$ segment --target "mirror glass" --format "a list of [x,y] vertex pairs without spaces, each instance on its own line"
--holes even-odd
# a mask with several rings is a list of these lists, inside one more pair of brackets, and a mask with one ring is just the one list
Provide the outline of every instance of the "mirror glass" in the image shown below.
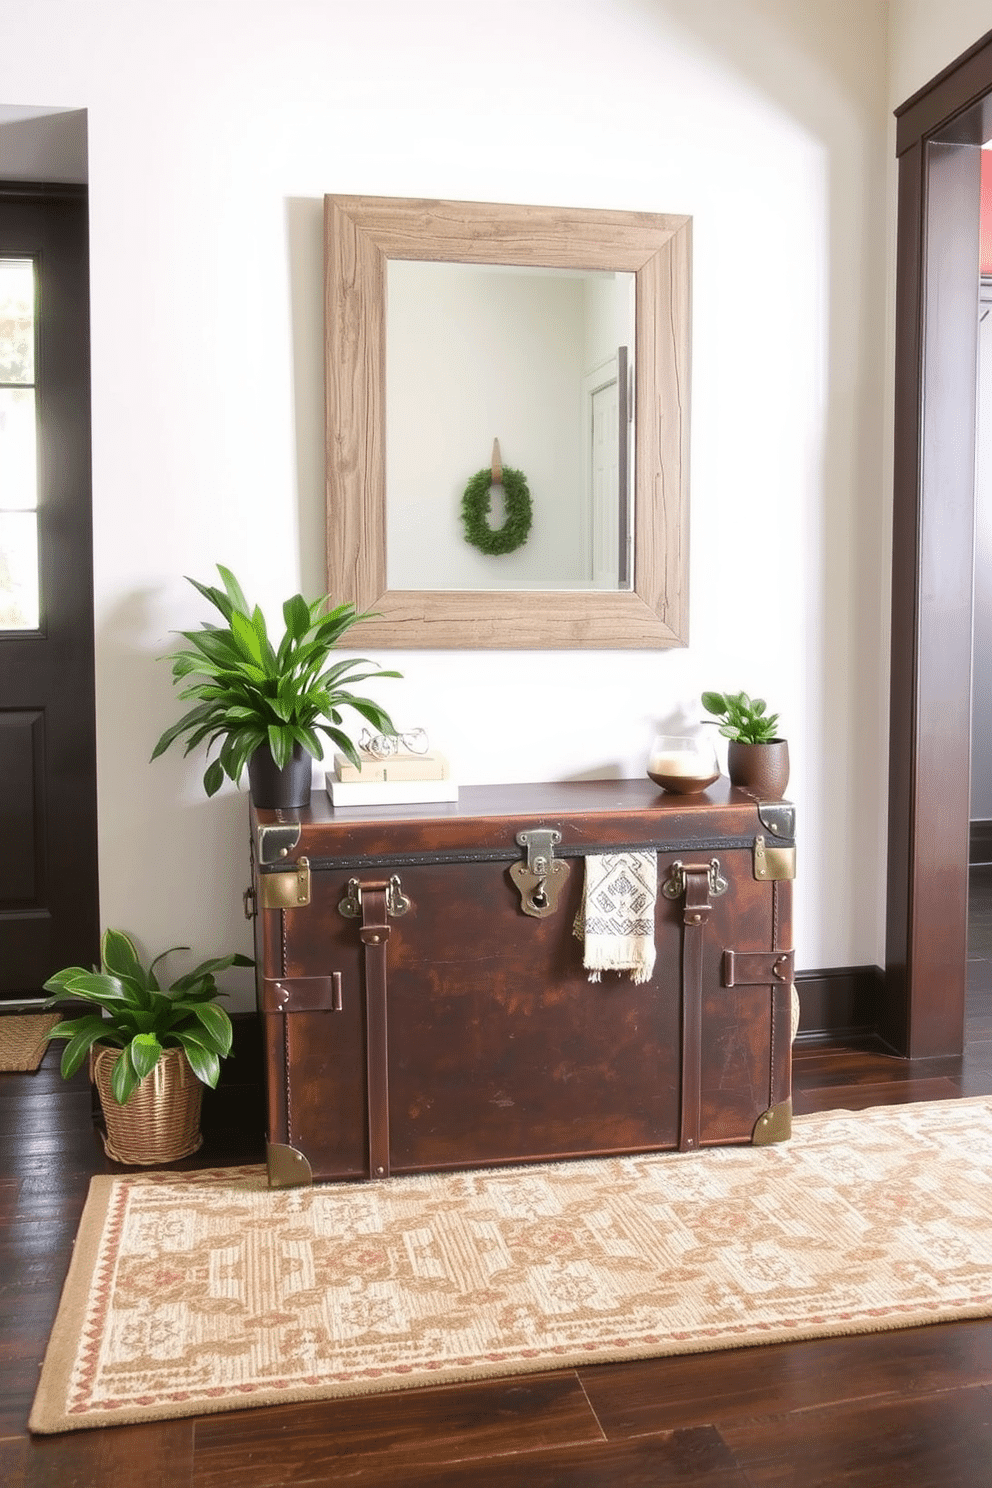
[[[387,582],[391,589],[452,590],[628,589],[631,566],[630,478],[633,444],[633,409],[630,395],[629,350],[634,340],[635,281],[633,273],[393,261],[387,264],[386,397]],[[503,463],[523,474],[531,501],[531,525],[523,541],[508,552],[490,553],[469,541],[461,514],[465,484],[491,466],[494,437]],[[499,481],[490,487],[487,527],[500,529],[507,518],[507,491]]]
[[[325,198],[325,326],[328,590],[336,602],[350,601],[369,616],[351,633],[361,647],[658,648],[687,644],[690,218],[674,215],[422,200],[331,196]],[[461,498],[491,467],[495,439],[506,476],[493,490],[494,508],[473,534],[462,521]],[[531,495],[531,522],[519,544],[498,557],[484,550],[518,499],[509,476],[522,476]]]

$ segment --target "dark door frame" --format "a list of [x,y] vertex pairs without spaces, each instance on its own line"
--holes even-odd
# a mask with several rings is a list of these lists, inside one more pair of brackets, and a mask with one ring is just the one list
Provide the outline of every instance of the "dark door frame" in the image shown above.
[[975,430],[981,143],[992,134],[992,31],[897,109],[898,198],[894,431],[894,475],[886,979],[878,1029],[889,1045],[912,1059],[961,1053],[963,1042],[966,981]]

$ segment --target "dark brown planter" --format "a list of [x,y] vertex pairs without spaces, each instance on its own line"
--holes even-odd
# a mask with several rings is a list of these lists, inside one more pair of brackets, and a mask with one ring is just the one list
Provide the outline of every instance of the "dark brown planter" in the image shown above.
[[756,744],[731,740],[728,747],[728,773],[732,783],[744,789],[759,799],[775,800],[781,799],[788,785],[790,766],[787,739],[779,739]]
[[281,769],[275,765],[269,747],[265,745],[253,754],[248,765],[250,792],[254,806],[264,809],[294,809],[306,806],[310,803],[312,778],[312,756],[297,744],[288,763]]

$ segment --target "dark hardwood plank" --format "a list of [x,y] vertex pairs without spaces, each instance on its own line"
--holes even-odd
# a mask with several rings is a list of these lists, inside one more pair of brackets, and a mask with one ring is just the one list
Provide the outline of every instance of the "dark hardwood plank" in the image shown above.
[[56,1090],[45,1090],[17,1101],[10,1100],[0,1101],[0,1137],[16,1136],[19,1140],[56,1131],[88,1131],[91,1126],[91,1101],[88,1091]]
[[413,1390],[207,1417],[196,1424],[193,1470],[194,1488],[217,1488],[242,1481],[238,1474],[250,1469],[252,1484],[292,1485],[370,1472],[376,1465],[405,1470],[455,1461],[487,1459],[552,1447],[603,1441],[603,1433],[574,1371],[481,1382],[435,1390]]
[[932,1061],[913,1061],[871,1050],[846,1049],[816,1047],[812,1049],[796,1049],[793,1061],[793,1089],[826,1088],[863,1084],[876,1085],[897,1084],[918,1079],[922,1071],[930,1073],[934,1064],[941,1063],[940,1073],[945,1073],[950,1060]]
[[24,1457],[23,1488],[113,1488],[184,1488],[190,1481],[193,1429],[190,1421],[176,1421],[117,1428],[103,1428],[29,1439]]
[[[347,1481],[379,1488],[622,1488],[668,1488],[690,1484],[697,1488],[750,1488],[749,1478],[734,1463],[734,1457],[715,1429],[704,1427],[622,1442],[541,1452],[522,1452],[500,1458],[396,1469],[388,1462],[348,1477]],[[252,1488],[269,1488],[265,1480],[246,1479]],[[329,1480],[317,1477],[299,1480],[312,1486]]]
[[947,1077],[926,1079],[901,1080],[883,1084],[855,1084],[843,1086],[830,1085],[794,1092],[793,1108],[795,1116],[838,1109],[860,1111],[879,1106],[959,1098],[963,1094],[959,1083]]
[[723,1431],[729,1423],[868,1399],[905,1401],[979,1383],[992,1385],[992,1318],[920,1328],[632,1362],[620,1365],[582,1369],[578,1371],[592,1406],[608,1438],[615,1439],[716,1422]]
[[773,1416],[727,1427],[725,1435],[745,1471],[751,1488],[815,1488],[819,1485],[840,1484],[852,1488],[976,1488],[989,1482],[992,1474],[992,1392],[983,1386],[945,1393],[925,1401],[914,1400],[911,1411],[902,1403],[867,1401],[825,1411],[811,1411],[792,1416]]

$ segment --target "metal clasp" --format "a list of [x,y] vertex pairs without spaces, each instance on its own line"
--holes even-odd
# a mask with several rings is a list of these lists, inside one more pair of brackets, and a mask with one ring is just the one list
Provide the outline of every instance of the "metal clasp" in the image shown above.
[[[411,901],[403,892],[399,875],[391,875],[386,889],[385,902],[387,914],[394,918],[403,915],[411,908]],[[362,918],[362,887],[359,879],[351,877],[348,881],[345,893],[337,906],[340,914],[348,918]]]
[[527,849],[527,863],[512,863],[509,872],[521,896],[521,906],[524,912],[533,917],[543,918],[554,912],[570,870],[568,864],[554,858],[554,846],[561,841],[561,833],[554,829],[521,830],[516,836],[517,843]]
[[[682,898],[685,894],[686,882],[686,870],[681,860],[676,860],[670,866],[668,876],[662,885],[662,893],[668,898],[674,900]],[[723,876],[718,858],[714,857],[710,861],[707,869],[709,892],[713,897],[723,894],[729,886],[727,880]]]

